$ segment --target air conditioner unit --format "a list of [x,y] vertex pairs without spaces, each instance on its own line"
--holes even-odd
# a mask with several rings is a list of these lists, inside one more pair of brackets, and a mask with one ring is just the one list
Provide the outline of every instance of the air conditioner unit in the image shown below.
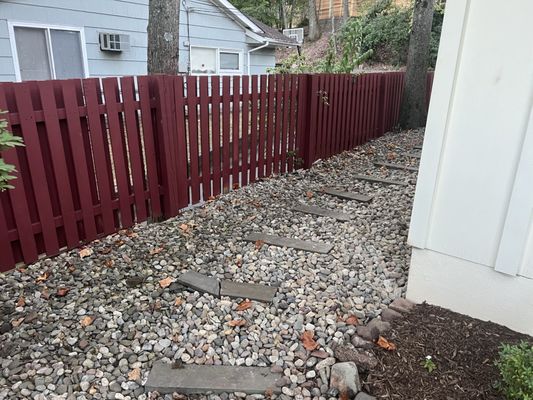
[[121,52],[125,50],[129,50],[130,45],[129,40],[129,35],[124,34],[114,33],[100,32],[99,37],[100,49],[103,51]]
[[304,39],[304,32],[303,28],[293,28],[291,29],[285,29],[283,30],[283,34],[288,37],[293,39],[300,44],[302,44]]

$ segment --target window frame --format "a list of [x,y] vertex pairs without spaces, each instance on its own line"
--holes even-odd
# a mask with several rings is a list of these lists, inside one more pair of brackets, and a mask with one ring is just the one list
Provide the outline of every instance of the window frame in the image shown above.
[[60,25],[37,23],[21,21],[8,21],[8,30],[15,73],[16,81],[22,82],[18,55],[15,38],[15,28],[19,27],[24,28],[30,28],[43,29],[45,33],[49,62],[52,79],[57,79],[56,75],[55,66],[53,59],[53,44],[51,38],[50,30],[57,30],[74,31],[79,33],[80,44],[82,59],[83,74],[82,78],[89,78],[89,73],[85,35],[83,27],[76,27]]
[[[230,74],[235,75],[242,74],[244,69],[244,51],[241,49],[229,48],[225,48],[205,46],[191,45],[189,48],[189,65],[190,71],[188,72],[192,75],[203,76],[207,76],[225,74]],[[206,73],[200,73],[192,72],[192,50],[195,48],[215,50],[216,52],[216,71],[214,74]],[[220,69],[220,52],[224,53],[228,53],[237,54],[239,57],[239,69]]]

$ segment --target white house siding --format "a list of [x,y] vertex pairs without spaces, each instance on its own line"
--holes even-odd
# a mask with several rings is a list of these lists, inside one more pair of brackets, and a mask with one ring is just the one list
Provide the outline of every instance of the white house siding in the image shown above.
[[[8,21],[13,22],[48,24],[83,28],[84,32],[88,66],[90,76],[112,76],[146,74],[146,59],[147,37],[146,32],[148,13],[148,0],[93,0],[89,1],[75,0],[8,0],[0,2],[0,81],[15,81],[15,74],[8,28]],[[102,52],[99,47],[99,32],[108,32],[128,34],[130,38],[130,49],[120,53]]]
[[[89,76],[114,76],[146,74],[148,7],[148,0],[93,0],[89,1],[77,0],[8,0],[0,2],[0,81],[12,81],[16,79],[8,26],[8,22],[36,23],[83,28],[85,41]],[[189,44],[193,46],[202,46],[241,51],[243,59],[242,73],[248,73],[248,61],[247,52],[255,46],[248,45],[244,29],[216,6],[208,0],[188,0],[189,18],[182,2],[180,16],[180,72],[187,72],[189,63]],[[105,52],[100,50],[98,32],[126,33],[130,38],[130,49],[119,53]],[[251,73],[264,73],[275,64],[274,48],[265,48],[251,54]],[[189,19],[190,27],[186,26]]]
[[414,245],[407,295],[412,300],[433,303],[483,319],[498,322],[522,332],[533,334],[533,177],[533,49],[531,45],[533,4],[530,0],[513,0],[511,5],[502,8],[499,0],[448,0],[415,198],[409,238],[410,245]]
[[[187,42],[193,46],[217,48],[224,50],[237,50],[241,52],[243,59],[243,74],[248,74],[248,51],[260,45],[251,45],[247,43],[247,39],[244,29],[234,21],[219,8],[208,0],[187,0],[186,4],[188,12],[181,1],[180,16],[180,72],[188,72],[189,62],[189,48]],[[251,62],[251,74],[265,73],[267,68],[275,66],[275,53],[273,48],[264,48],[250,54]],[[186,26],[189,21],[189,27]]]

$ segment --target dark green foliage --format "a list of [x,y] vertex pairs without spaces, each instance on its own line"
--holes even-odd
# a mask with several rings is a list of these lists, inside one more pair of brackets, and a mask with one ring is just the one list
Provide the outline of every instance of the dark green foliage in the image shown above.
[[533,400],[533,345],[523,342],[518,345],[502,345],[501,350],[499,354],[500,358],[496,363],[500,371],[502,381],[497,384],[499,388],[508,400]]
[[[0,152],[16,146],[23,146],[22,138],[12,135],[7,129],[7,120],[0,118]],[[9,164],[6,164],[0,156],[0,191],[3,191],[7,189],[14,188],[9,183],[9,181],[16,178],[11,173],[16,172],[14,166]],[[0,110],[0,114],[2,113]]]
[[231,2],[233,6],[243,12],[247,15],[253,17],[270,26],[277,26],[280,24],[278,11],[278,7],[268,0],[259,0],[255,1],[247,0],[236,0]]
[[[363,37],[362,48],[362,52],[372,49],[374,52],[371,61],[394,65],[405,65],[407,56],[412,20],[413,6],[406,8],[398,7],[390,0],[377,0],[367,11],[362,17],[358,18],[362,20]],[[429,61],[431,67],[435,67],[444,13],[445,1],[441,0],[436,3],[432,27]]]
[[371,61],[397,65],[404,65],[406,61],[409,41],[412,13],[412,8],[400,8],[391,4],[391,0],[379,1],[367,14],[361,17],[363,30],[363,38],[362,49],[365,51],[372,49],[375,51]]

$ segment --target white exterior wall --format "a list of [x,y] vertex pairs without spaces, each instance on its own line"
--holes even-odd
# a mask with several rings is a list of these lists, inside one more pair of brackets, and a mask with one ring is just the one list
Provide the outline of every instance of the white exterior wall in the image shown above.
[[426,301],[483,319],[504,324],[518,331],[533,334],[533,46],[531,40],[533,36],[533,3],[529,0],[511,0],[504,8],[499,0],[448,0],[446,11],[411,223],[409,242],[414,247],[408,286],[407,297],[416,301]]

